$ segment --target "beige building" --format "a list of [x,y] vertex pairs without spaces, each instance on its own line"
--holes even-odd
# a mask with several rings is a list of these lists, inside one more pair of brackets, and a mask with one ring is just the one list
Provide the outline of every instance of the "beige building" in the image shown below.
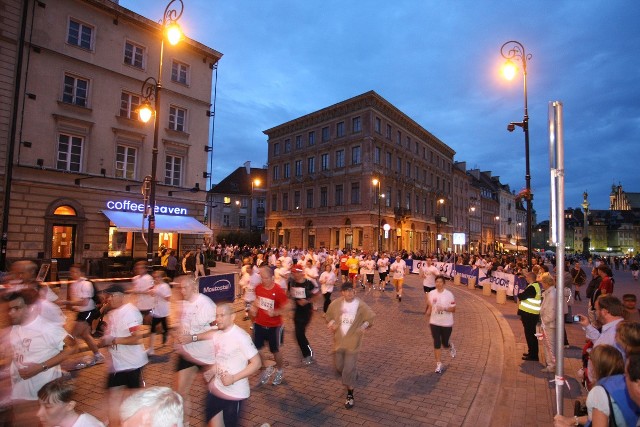
[[438,232],[445,238],[439,247],[446,251],[445,242],[451,242],[452,178],[453,150],[375,92],[371,91],[264,131],[268,138],[268,212],[266,230],[269,244],[305,247],[353,248],[376,250],[379,244],[383,250],[423,250],[432,252],[436,250]]
[[[39,0],[27,3],[24,54],[17,119],[8,230],[7,259],[57,259],[61,270],[72,263],[105,256],[145,257],[146,245],[140,232],[143,225],[144,200],[140,190],[145,176],[152,175],[153,121],[143,125],[135,111],[143,101],[141,94],[142,84],[149,76],[158,80],[162,30],[157,21],[163,17],[145,18],[108,0]],[[209,138],[212,83],[212,71],[222,54],[191,39],[185,38],[176,47],[164,42],[158,143],[156,225],[160,245],[179,250],[197,244],[208,230],[203,226],[205,198],[204,186],[207,174],[207,147]],[[158,5],[158,14],[162,13],[165,5]]]

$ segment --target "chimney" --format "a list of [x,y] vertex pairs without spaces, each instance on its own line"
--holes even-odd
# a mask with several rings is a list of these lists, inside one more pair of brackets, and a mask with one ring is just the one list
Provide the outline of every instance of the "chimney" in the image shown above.
[[244,164],[245,169],[247,174],[250,175],[251,169],[251,163],[250,161],[246,161]]

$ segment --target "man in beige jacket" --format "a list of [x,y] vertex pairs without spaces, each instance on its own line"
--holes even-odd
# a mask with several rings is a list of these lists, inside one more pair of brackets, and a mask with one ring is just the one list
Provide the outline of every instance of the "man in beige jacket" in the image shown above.
[[336,369],[342,376],[342,382],[347,390],[347,396],[344,408],[351,409],[354,405],[354,389],[357,376],[357,370],[356,366],[357,358],[365,331],[372,326],[375,315],[369,306],[355,296],[355,291],[351,282],[345,282],[342,286],[341,296],[331,303],[326,314],[327,328],[334,333],[334,344]]

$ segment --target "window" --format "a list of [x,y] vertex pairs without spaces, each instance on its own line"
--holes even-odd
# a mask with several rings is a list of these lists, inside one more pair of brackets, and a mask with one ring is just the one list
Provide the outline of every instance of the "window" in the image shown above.
[[285,179],[289,179],[290,177],[290,163],[285,163],[283,166],[283,178]]
[[406,164],[406,170],[405,172],[407,177],[410,178],[411,176],[411,162],[407,161]]
[[66,134],[59,134],[58,139],[57,169],[72,172],[80,172],[81,170],[82,155],[84,139],[83,137]]
[[374,147],[374,164],[378,164],[379,165],[381,161],[381,148],[379,147]]
[[294,191],[294,207],[296,210],[300,209],[300,204],[301,198],[300,191]]
[[295,163],[295,176],[297,177],[301,177],[302,175],[302,161],[300,160],[296,160]]
[[400,145],[402,144],[402,133],[401,131],[397,131],[397,144]]
[[69,74],[65,74],[64,81],[63,102],[84,107],[87,107],[88,103],[88,93],[89,81]]
[[336,136],[337,138],[345,136],[344,135],[344,122],[338,122],[336,126]]
[[398,208],[401,207],[402,199],[402,192],[401,190],[397,190],[397,206]]
[[264,210],[265,203],[265,199],[263,198],[258,198],[256,204],[257,208],[263,208]]
[[391,125],[387,124],[386,131],[386,138],[390,140],[392,136],[392,129]]
[[341,168],[345,166],[344,150],[342,148],[341,150],[337,150],[335,154],[335,167],[337,168]]
[[143,67],[144,51],[145,51],[143,47],[132,42],[129,41],[125,42],[124,59],[124,63],[131,66],[142,69]]
[[310,131],[308,134],[308,144],[309,146],[313,146],[315,143],[315,131]]
[[302,139],[301,135],[297,135],[295,138],[295,143],[296,149],[301,149],[302,147]]
[[277,210],[277,194],[273,194],[272,196],[271,205],[271,210],[272,212],[276,212]]
[[285,139],[284,146],[284,152],[286,153],[290,153],[291,151],[291,143],[290,139]]
[[183,160],[182,157],[175,156],[171,155],[167,155],[165,163],[165,179],[164,181],[165,185],[181,186],[181,180],[182,164]]
[[392,205],[391,196],[392,192],[392,188],[390,187],[391,186],[387,187],[385,195],[385,205],[386,207],[390,207]]
[[343,185],[338,183],[335,187],[335,206],[341,206],[344,204],[343,191]]
[[357,147],[352,147],[351,160],[351,164],[353,165],[357,165],[361,163],[361,147],[359,146],[355,146]]
[[73,19],[70,19],[69,23],[67,39],[67,43],[79,47],[90,50],[92,46],[93,27],[87,25],[83,23],[77,21]]
[[327,187],[321,187],[320,190],[320,207],[327,207],[328,205]]
[[120,117],[128,118],[134,120],[138,120],[138,109],[140,105],[140,97],[126,92],[122,92],[121,96]]
[[135,148],[123,145],[117,145],[116,152],[116,157],[115,174],[116,178],[135,179],[136,159],[137,155],[137,149]]
[[280,155],[280,144],[278,143],[274,143],[273,150],[273,155],[275,156]]
[[175,60],[173,60],[172,63],[171,79],[173,82],[180,83],[185,85],[188,84],[188,77],[189,67],[188,65]]
[[392,167],[392,153],[388,151],[386,153],[386,167],[389,169],[393,168]]
[[245,215],[240,215],[239,218],[239,228],[246,228],[247,224],[246,217]]
[[322,130],[322,142],[326,142],[329,141],[330,137],[330,131],[329,127],[323,127]]
[[406,147],[409,151],[410,150],[411,144],[411,139],[408,135],[406,138]]
[[325,153],[321,155],[321,170],[323,171],[327,171],[329,168],[329,154],[327,153]]
[[401,174],[402,170],[402,160],[399,156],[397,159],[397,165],[396,169],[398,174]]
[[223,214],[223,226],[225,227],[229,227],[230,225],[230,219],[228,214]]
[[377,117],[376,117],[374,121],[374,131],[379,134],[381,133],[381,119]]
[[312,174],[315,173],[315,157],[311,157],[309,158],[308,159],[307,170],[308,174]]
[[351,204],[359,204],[360,202],[360,183],[358,182],[353,182],[351,185]]
[[313,189],[307,189],[306,196],[306,207],[309,208],[313,208],[314,206],[314,193]]
[[279,166],[277,165],[276,164],[273,168],[272,172],[272,176],[273,180],[278,180],[280,177],[279,170]]
[[409,210],[411,209],[411,194],[412,193],[408,192],[406,194],[406,209]]
[[170,106],[169,111],[169,128],[175,131],[184,132],[186,131],[186,118],[187,112],[185,109],[174,106]]
[[415,198],[415,209],[416,213],[419,213],[419,207],[420,205],[419,200],[420,200],[418,195],[416,195]]
[[352,119],[352,133],[356,133],[361,132],[361,116],[360,118],[359,116]]
[[289,204],[288,202],[289,198],[289,194],[287,193],[283,193],[282,198],[282,210],[285,211],[289,210]]

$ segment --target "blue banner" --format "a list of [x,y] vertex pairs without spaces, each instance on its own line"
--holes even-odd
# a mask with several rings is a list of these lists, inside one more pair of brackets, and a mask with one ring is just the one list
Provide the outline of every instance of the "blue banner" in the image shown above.
[[235,282],[236,274],[224,274],[218,275],[206,276],[198,278],[198,282],[199,292],[207,296],[216,303],[224,301],[229,302],[233,302],[235,298]]

